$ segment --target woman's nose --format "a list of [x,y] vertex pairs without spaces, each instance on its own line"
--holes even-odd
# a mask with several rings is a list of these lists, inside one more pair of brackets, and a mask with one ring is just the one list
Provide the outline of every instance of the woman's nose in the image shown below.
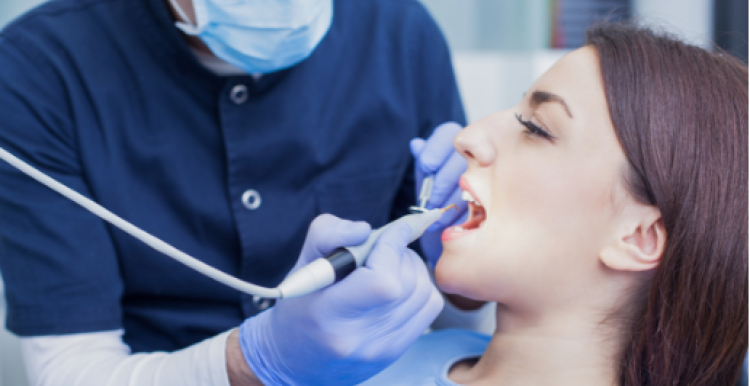
[[495,149],[490,139],[483,135],[479,128],[470,125],[460,132],[454,139],[454,148],[467,160],[469,164],[475,163],[481,166],[487,166],[493,163],[495,159]]

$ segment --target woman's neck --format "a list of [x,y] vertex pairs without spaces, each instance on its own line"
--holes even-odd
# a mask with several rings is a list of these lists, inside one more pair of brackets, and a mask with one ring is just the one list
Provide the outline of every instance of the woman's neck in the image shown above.
[[488,347],[480,360],[474,365],[460,364],[451,369],[449,376],[454,382],[469,386],[492,385],[514,386],[519,385],[531,386],[538,385],[616,385],[618,342],[617,334],[601,322],[604,318],[599,314],[583,313],[578,310],[542,315],[517,312],[498,304],[497,319],[497,328]]

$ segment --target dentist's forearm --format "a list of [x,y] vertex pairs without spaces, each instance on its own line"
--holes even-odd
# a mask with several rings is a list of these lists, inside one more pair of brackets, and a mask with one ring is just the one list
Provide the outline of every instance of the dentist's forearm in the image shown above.
[[248,365],[241,350],[239,342],[239,332],[237,328],[230,333],[226,343],[226,355],[227,369],[230,385],[231,386],[264,386],[251,370]]

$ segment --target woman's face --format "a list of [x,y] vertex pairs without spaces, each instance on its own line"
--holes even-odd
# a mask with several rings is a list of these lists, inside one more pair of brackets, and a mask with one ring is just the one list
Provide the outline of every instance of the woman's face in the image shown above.
[[[599,252],[612,241],[617,226],[618,204],[627,195],[622,179],[626,159],[615,134],[609,115],[595,51],[591,48],[582,48],[564,57],[534,83],[517,106],[489,116],[463,130],[455,139],[455,147],[468,161],[468,168],[460,184],[481,206],[471,205],[474,216],[460,229],[450,228],[443,235],[444,252],[436,268],[438,284],[444,291],[476,299],[518,305],[555,306],[586,296],[595,281],[602,280]],[[528,122],[526,126],[518,121],[517,115]]]

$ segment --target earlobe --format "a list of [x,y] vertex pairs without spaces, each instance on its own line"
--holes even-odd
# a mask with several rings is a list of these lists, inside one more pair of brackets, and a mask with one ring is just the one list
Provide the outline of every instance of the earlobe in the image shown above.
[[618,235],[612,244],[605,247],[600,253],[600,259],[604,265],[612,269],[620,271],[645,271],[653,269],[657,266],[664,251],[667,235],[661,216],[656,208],[651,207],[652,210],[639,221],[628,226]]

